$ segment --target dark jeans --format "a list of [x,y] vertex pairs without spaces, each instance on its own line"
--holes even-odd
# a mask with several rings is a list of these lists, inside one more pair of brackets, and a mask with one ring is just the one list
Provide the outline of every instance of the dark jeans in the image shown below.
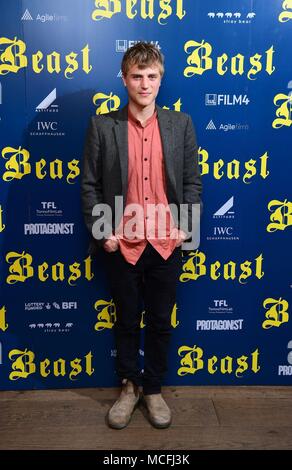
[[[113,328],[117,350],[116,371],[120,379],[128,378],[138,385],[142,385],[144,394],[161,393],[161,384],[163,376],[167,370],[167,363],[168,349],[171,333],[171,313],[176,300],[176,288],[181,266],[181,247],[176,248],[167,260],[163,259],[159,253],[148,242],[141,256],[135,265],[128,263],[119,250],[109,253],[103,250],[105,258],[105,265],[107,272],[112,296],[116,307],[116,322]],[[144,301],[145,311],[144,321],[145,325],[144,352],[144,373],[140,374],[139,365],[140,331],[141,310],[141,297]]]

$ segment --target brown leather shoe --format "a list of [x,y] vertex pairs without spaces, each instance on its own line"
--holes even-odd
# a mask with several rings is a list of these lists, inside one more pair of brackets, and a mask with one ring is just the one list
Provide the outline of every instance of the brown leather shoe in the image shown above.
[[163,398],[161,394],[151,394],[147,395],[143,395],[143,400],[148,410],[148,414],[149,420],[152,425],[157,428],[166,428],[170,426],[172,418],[171,411]]
[[140,400],[139,387],[137,386],[131,381],[127,379],[123,379],[122,383],[122,387],[121,394],[107,414],[107,419],[108,425],[112,428],[117,429],[121,429],[127,426],[131,419],[132,415]]

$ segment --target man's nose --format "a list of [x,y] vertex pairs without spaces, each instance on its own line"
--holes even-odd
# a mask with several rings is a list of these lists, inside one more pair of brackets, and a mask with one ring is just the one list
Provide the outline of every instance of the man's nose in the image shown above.
[[149,82],[147,78],[142,78],[142,88],[146,88],[147,89],[149,85]]

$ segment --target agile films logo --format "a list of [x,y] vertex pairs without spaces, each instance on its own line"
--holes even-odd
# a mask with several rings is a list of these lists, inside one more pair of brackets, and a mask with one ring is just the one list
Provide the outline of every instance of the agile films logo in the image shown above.
[[97,240],[101,240],[107,238],[113,234],[119,239],[126,239],[127,241],[178,239],[178,228],[184,232],[185,236],[185,240],[182,245],[182,250],[194,250],[199,247],[200,239],[200,204],[181,204],[178,206],[175,204],[155,204],[149,203],[144,207],[139,204],[129,204],[125,207],[123,203],[124,199],[123,196],[115,196],[115,204],[113,208],[107,204],[96,204],[92,210],[92,215],[95,220],[92,225],[92,235]]
[[49,12],[43,13],[38,13],[33,17],[31,13],[27,8],[21,17],[21,21],[39,21],[43,23],[48,22],[64,22],[68,21],[68,17],[64,15],[60,15],[54,12],[55,13],[47,13]]
[[248,131],[249,129],[249,124],[244,124],[236,122],[237,123],[229,123],[231,122],[225,123],[221,123],[216,125],[216,123],[211,118],[206,127],[206,130],[217,130],[225,132],[232,131]]

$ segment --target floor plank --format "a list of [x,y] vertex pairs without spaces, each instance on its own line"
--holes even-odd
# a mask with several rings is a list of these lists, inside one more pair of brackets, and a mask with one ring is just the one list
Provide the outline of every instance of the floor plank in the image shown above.
[[165,387],[162,392],[173,412],[173,423],[171,427],[163,430],[154,429],[147,420],[147,412],[142,405],[136,410],[128,427],[119,431],[108,428],[105,421],[106,413],[119,394],[119,390],[114,388],[108,389],[103,388],[87,389],[0,392],[0,449],[93,449],[112,450],[119,449],[131,450],[146,449],[150,450],[225,449],[292,449],[292,390],[288,387]]

